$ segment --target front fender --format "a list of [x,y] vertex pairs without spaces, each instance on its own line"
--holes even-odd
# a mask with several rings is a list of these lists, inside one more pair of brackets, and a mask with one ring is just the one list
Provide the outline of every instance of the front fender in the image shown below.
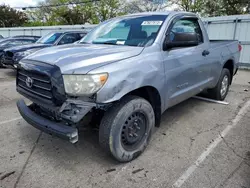
[[[96,97],[96,102],[101,103],[108,103],[116,101],[121,99],[125,95],[137,89],[142,87],[149,86],[153,87],[157,89],[162,99],[164,99],[164,95],[165,75],[164,67],[162,61],[160,53],[157,51],[151,50],[151,51],[132,58],[127,59],[101,67],[90,72],[90,74],[96,73],[107,72],[109,73],[109,77],[103,88],[97,92]],[[164,103],[164,100],[161,102]]]

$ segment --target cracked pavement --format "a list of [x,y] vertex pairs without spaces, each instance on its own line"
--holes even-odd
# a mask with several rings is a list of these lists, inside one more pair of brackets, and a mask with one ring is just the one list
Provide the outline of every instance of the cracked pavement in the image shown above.
[[250,188],[250,159],[249,155],[250,151],[250,109],[248,109],[247,113],[241,120],[237,126],[225,137],[223,137],[223,142],[220,144],[218,146],[205,161],[195,172],[190,178],[182,187],[188,188],[195,187],[227,188]]
[[[231,104],[223,105],[205,102],[195,99],[190,99],[166,111],[162,116],[161,127],[157,128],[147,149],[140,157],[129,163],[119,163],[115,161],[102,151],[98,144],[98,135],[96,131],[89,131],[81,132],[79,143],[75,145],[40,132],[21,119],[16,107],[16,102],[21,96],[15,92],[15,71],[6,69],[0,69],[0,167],[0,188],[24,188],[28,187],[41,188],[46,187],[61,188],[67,187],[78,188],[87,188],[98,187],[107,188],[128,187],[139,188],[146,187],[161,188],[170,187],[189,167],[226,127],[230,125],[243,105],[250,99],[250,71],[239,71],[235,78],[226,101]],[[223,139],[205,160],[200,165],[181,187],[188,188],[250,188],[250,108],[247,113],[229,133]],[[248,92],[243,91],[248,88]]]

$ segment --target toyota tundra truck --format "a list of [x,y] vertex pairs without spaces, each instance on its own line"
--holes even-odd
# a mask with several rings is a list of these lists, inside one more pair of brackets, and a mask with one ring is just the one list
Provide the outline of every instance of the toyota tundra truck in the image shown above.
[[210,40],[201,19],[192,13],[184,12],[156,12],[152,13],[142,13],[113,18],[102,23],[85,36],[79,43],[43,49],[28,56],[20,61],[18,65],[16,85],[19,93],[33,103],[27,105],[22,98],[16,103],[22,117],[30,124],[38,129],[51,135],[55,135],[72,143],[78,142],[80,128],[86,126],[97,126],[99,131],[99,144],[119,162],[128,162],[139,156],[145,149],[149,142],[155,127],[160,126],[162,113],[167,109],[187,99],[204,91],[208,92],[211,97],[217,100],[224,100],[238,68],[241,46],[238,41],[214,41]]

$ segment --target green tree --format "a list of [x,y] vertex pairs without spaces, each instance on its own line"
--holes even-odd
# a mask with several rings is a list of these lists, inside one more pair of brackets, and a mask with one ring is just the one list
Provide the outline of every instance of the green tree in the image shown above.
[[[82,24],[88,23],[92,24],[96,24],[102,21],[124,14],[121,1],[119,0],[102,0],[98,1],[82,0],[46,0],[40,3],[41,8],[28,12],[30,17],[34,23],[35,22],[44,21],[46,26],[47,22],[51,23],[67,25]],[[71,4],[67,6],[65,5],[59,6],[63,4]]]
[[216,0],[218,1],[206,1],[205,4],[204,8],[202,12],[202,16],[221,16],[222,14],[221,7],[223,3],[222,4],[221,0]]
[[233,15],[244,14],[248,13],[250,1],[246,0],[225,0],[209,1],[207,0],[205,5],[204,14],[210,16],[214,16]]
[[28,21],[28,19],[25,13],[18,11],[6,5],[0,5],[0,27],[16,27],[21,26]]
[[249,5],[249,1],[245,0],[222,0],[222,5],[223,14],[228,15],[233,15],[242,14],[246,13],[246,8],[248,3]]
[[[39,7],[41,8],[29,11],[28,12],[28,13],[33,22],[39,22],[39,21],[46,23],[56,24],[69,25],[79,24],[83,24],[87,22],[92,23],[92,18],[94,18],[95,14],[94,10],[93,3],[88,0],[86,0],[86,3],[82,4],[78,4],[79,2],[83,2],[85,1],[75,0],[45,0],[44,2],[39,2]],[[70,4],[68,5],[63,5],[62,7],[62,4]]]

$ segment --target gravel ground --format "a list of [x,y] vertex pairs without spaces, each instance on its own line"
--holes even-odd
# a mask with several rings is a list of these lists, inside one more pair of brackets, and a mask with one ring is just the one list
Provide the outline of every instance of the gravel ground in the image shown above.
[[[229,105],[216,104],[194,99],[190,99],[166,111],[163,115],[161,125],[156,131],[146,151],[137,159],[129,163],[118,163],[103,152],[98,144],[98,133],[91,131],[82,132],[80,142],[75,145],[43,133],[30,126],[20,116],[16,107],[16,102],[21,97],[15,90],[15,71],[6,69],[0,69],[0,183],[0,187],[9,188],[17,187],[22,188],[29,187],[40,188],[67,188],[90,188],[94,187],[115,188],[130,188],[155,187],[215,188],[219,187],[230,188],[250,188],[250,89],[250,71],[239,71],[234,81],[227,98]],[[223,133],[229,128],[226,135]]]

